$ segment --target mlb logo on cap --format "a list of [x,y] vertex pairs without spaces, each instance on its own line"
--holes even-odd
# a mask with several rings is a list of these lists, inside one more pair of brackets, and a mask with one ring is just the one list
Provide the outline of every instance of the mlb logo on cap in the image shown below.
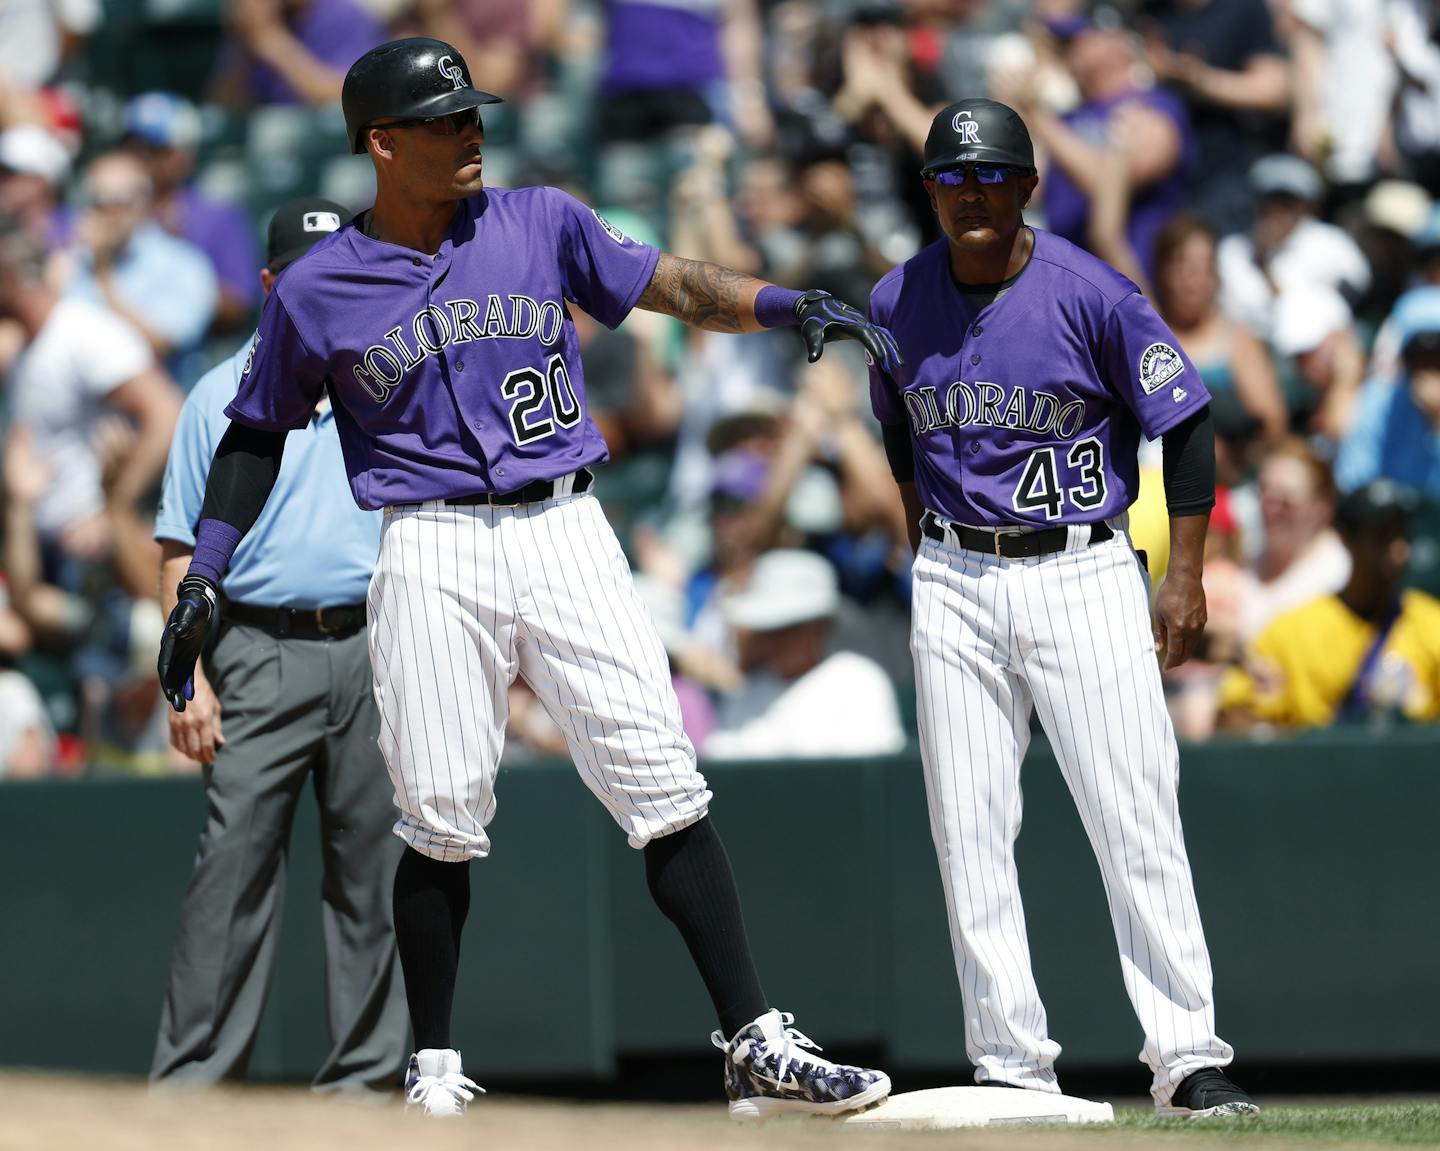
[[338,230],[341,225],[340,216],[336,213],[328,211],[313,211],[305,213],[302,222],[302,227],[305,232],[332,232]]

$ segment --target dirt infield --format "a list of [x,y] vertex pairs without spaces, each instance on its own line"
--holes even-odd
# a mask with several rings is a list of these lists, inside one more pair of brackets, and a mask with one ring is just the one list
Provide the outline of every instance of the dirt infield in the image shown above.
[[[1158,1139],[1155,1130],[1034,1128],[932,1133],[854,1131],[823,1120],[790,1119],[758,1126],[741,1126],[728,1120],[723,1106],[647,1106],[490,1099],[478,1101],[465,1121],[424,1121],[402,1113],[397,1098],[386,1106],[317,1098],[302,1089],[251,1089],[184,1094],[153,1094],[136,1082],[12,1074],[0,1076],[0,1151],[191,1151],[291,1151],[395,1149],[416,1145],[418,1126],[427,1151],[479,1147],[507,1151],[882,1151],[960,1148],[966,1151],[1137,1151],[1163,1142],[1185,1151],[1297,1146],[1287,1140],[1212,1137],[1194,1130]],[[1325,1143],[1329,1151],[1366,1145],[1342,1140]]]

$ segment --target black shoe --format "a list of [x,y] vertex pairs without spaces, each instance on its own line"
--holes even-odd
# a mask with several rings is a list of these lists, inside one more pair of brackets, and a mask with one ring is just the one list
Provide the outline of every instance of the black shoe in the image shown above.
[[1220,1069],[1211,1067],[1197,1070],[1186,1077],[1177,1087],[1168,1104],[1157,1106],[1157,1115],[1163,1117],[1199,1118],[1252,1115],[1258,1113],[1259,1108],[1251,1097],[1232,1082]]

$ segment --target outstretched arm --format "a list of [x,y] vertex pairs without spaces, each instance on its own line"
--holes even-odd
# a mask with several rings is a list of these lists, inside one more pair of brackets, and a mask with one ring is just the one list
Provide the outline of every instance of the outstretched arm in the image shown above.
[[874,361],[888,371],[902,363],[894,338],[884,329],[870,323],[859,311],[823,291],[813,290],[802,293],[780,287],[717,264],[684,259],[662,252],[649,284],[637,302],[638,307],[670,315],[690,325],[712,331],[733,332],[754,332],[769,328],[799,326],[811,363],[819,359],[825,343],[835,339],[857,339]]
[[767,282],[720,265],[661,253],[651,281],[637,303],[637,307],[670,315],[689,325],[713,331],[736,332],[761,331],[767,326],[756,317],[756,298]]

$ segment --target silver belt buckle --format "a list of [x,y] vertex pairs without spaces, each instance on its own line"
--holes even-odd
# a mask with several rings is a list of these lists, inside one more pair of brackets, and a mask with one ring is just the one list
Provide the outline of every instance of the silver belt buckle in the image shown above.
[[1003,557],[1001,551],[1001,532],[997,530],[993,532],[994,551],[994,555],[997,560]]

